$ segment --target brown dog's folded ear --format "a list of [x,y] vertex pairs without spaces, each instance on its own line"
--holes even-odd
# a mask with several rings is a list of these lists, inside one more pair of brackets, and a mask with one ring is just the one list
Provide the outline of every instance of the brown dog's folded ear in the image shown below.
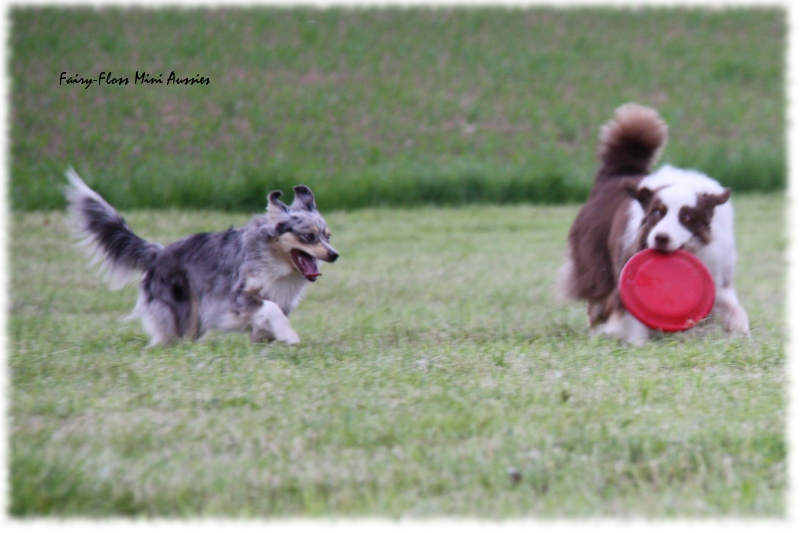
[[294,185],[295,198],[291,206],[293,208],[302,208],[311,211],[316,211],[315,199],[311,189],[304,185]]
[[712,201],[715,206],[720,205],[726,203],[730,199],[731,193],[731,188],[725,188],[722,193],[717,194],[709,195],[708,196]]
[[652,199],[655,193],[650,188],[644,187],[637,190],[634,197],[642,206],[645,210],[649,206]]
[[646,187],[639,188],[641,180],[639,179],[624,179],[623,186],[631,197],[639,202],[643,208],[646,210],[655,193],[654,191]]

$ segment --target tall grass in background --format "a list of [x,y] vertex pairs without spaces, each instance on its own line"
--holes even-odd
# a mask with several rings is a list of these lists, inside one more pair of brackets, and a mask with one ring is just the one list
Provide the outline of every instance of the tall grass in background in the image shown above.
[[[11,204],[15,210],[61,208],[64,167],[71,165],[94,187],[121,209],[172,206],[243,210],[263,209],[265,192],[302,182],[311,186],[326,209],[387,205],[539,202],[583,201],[592,180],[597,130],[619,104],[631,100],[659,108],[673,133],[663,161],[701,169],[738,190],[780,190],[786,181],[784,67],[786,13],[781,9],[454,9],[314,9],[310,8],[158,9],[16,8],[11,11]],[[133,85],[136,71],[151,74],[209,77],[209,86]],[[131,80],[127,86],[59,86],[60,73],[97,78],[101,71]]]

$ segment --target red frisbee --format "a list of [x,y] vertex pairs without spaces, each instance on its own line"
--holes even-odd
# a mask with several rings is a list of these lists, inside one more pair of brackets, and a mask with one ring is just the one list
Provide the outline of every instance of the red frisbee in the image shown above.
[[634,255],[625,265],[620,276],[620,296],[627,309],[638,319],[647,326],[653,329],[669,332],[685,330],[692,327],[709,314],[715,298],[715,289],[713,279],[704,264],[691,253],[681,250],[670,253],[661,253],[649,248]]

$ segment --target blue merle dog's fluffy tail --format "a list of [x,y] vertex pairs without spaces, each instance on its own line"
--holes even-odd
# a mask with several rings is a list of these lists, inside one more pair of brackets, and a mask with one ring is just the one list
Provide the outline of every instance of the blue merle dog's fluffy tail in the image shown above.
[[151,266],[162,249],[163,245],[148,242],[133,233],[120,214],[99,195],[85,184],[73,169],[69,168],[66,172],[66,176],[69,181],[66,191],[72,228],[75,234],[82,239],[81,243],[102,263],[107,278],[112,288],[118,288],[133,280]]

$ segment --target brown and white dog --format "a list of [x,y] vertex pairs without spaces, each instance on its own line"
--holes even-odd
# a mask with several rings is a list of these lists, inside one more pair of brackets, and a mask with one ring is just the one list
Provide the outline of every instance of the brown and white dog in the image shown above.
[[649,248],[669,253],[679,249],[691,252],[705,264],[714,279],[716,298],[712,312],[729,333],[749,336],[748,315],[739,303],[733,282],[736,258],[730,190],[700,172],[665,166],[654,173],[650,171],[667,141],[667,126],[655,110],[635,104],[625,104],[616,110],[614,118],[602,127],[599,140],[600,165],[588,200],[579,212],[569,233],[567,256],[559,274],[559,291],[569,299],[586,301],[590,327],[597,332],[618,337],[632,344],[641,345],[649,338],[649,329],[626,310],[619,296],[618,281],[623,265],[637,252]]

